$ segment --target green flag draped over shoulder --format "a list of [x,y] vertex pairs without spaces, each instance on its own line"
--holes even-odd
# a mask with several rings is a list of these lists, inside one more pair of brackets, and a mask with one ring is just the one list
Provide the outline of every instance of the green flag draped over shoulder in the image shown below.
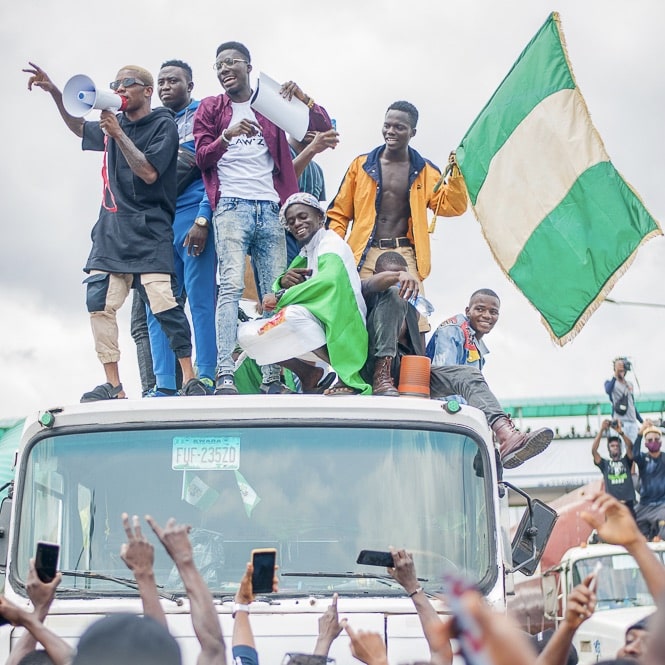
[[521,55],[466,134],[457,150],[458,164],[466,182],[472,206],[488,244],[500,267],[538,310],[553,339],[562,346],[575,336],[629,266],[642,242],[663,233],[632,188],[612,165],[574,78],[557,13],[552,13]]
[[[371,394],[371,386],[365,383],[359,373],[366,361],[368,349],[368,335],[364,320],[357,303],[356,296],[350,281],[344,259],[336,252],[336,246],[345,242],[331,231],[327,231],[319,247],[318,260],[318,270],[315,276],[288,289],[280,299],[276,311],[290,304],[300,304],[306,307],[323,325],[325,329],[326,343],[331,365],[343,383],[365,394]],[[289,267],[291,269],[308,267],[306,258],[299,255],[293,261]],[[344,247],[349,253],[349,259],[355,271],[355,265],[349,250]],[[275,291],[279,289],[279,279],[274,284]]]

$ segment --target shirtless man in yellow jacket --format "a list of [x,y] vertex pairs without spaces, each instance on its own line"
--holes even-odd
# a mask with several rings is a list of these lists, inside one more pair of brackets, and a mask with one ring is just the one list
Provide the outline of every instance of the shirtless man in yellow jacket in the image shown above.
[[[377,257],[385,251],[397,251],[407,260],[408,272],[419,277],[421,282],[430,274],[431,258],[427,213],[427,207],[442,216],[459,216],[467,209],[467,193],[463,178],[455,165],[447,182],[434,192],[435,186],[441,178],[441,171],[408,145],[415,134],[419,111],[407,101],[396,101],[387,109],[382,130],[385,144],[353,160],[327,213],[329,228],[345,238],[353,251],[362,279],[372,276]],[[347,238],[347,231],[352,219],[353,225]]]

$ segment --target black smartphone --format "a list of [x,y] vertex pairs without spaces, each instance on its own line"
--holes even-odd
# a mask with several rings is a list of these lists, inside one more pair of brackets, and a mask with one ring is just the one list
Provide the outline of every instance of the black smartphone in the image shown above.
[[391,552],[376,551],[370,550],[362,550],[359,554],[356,563],[366,565],[385,567],[394,567],[394,561]]
[[252,549],[252,562],[253,566],[252,587],[254,594],[269,593],[273,592],[273,582],[276,559],[277,552],[275,548]]
[[35,563],[36,573],[41,581],[47,583],[52,581],[56,576],[59,552],[60,548],[58,544],[43,542],[38,542],[36,550]]

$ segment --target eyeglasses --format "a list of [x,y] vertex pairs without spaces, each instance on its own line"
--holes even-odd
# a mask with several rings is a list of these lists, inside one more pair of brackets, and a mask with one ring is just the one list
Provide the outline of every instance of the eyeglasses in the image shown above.
[[230,67],[237,63],[248,63],[247,60],[235,58],[228,57],[217,61],[213,64],[213,71],[220,71],[223,65]]
[[115,91],[120,87],[128,88],[134,85],[140,85],[146,88],[147,84],[136,78],[132,77],[128,77],[118,80],[114,81],[109,84],[111,89]]

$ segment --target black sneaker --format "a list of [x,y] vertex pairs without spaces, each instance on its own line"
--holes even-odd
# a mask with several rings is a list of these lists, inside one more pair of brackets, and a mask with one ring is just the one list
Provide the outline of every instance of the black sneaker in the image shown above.
[[184,396],[206,396],[210,394],[209,390],[205,384],[201,380],[197,378],[191,378],[182,388],[180,394]]
[[83,394],[80,400],[81,403],[106,400],[118,399],[118,395],[123,391],[122,383],[117,386],[114,386],[110,383],[105,383],[95,387],[94,389]]
[[234,395],[238,394],[238,390],[235,384],[233,375],[229,374],[218,376],[216,380],[216,386],[214,391],[214,395]]

